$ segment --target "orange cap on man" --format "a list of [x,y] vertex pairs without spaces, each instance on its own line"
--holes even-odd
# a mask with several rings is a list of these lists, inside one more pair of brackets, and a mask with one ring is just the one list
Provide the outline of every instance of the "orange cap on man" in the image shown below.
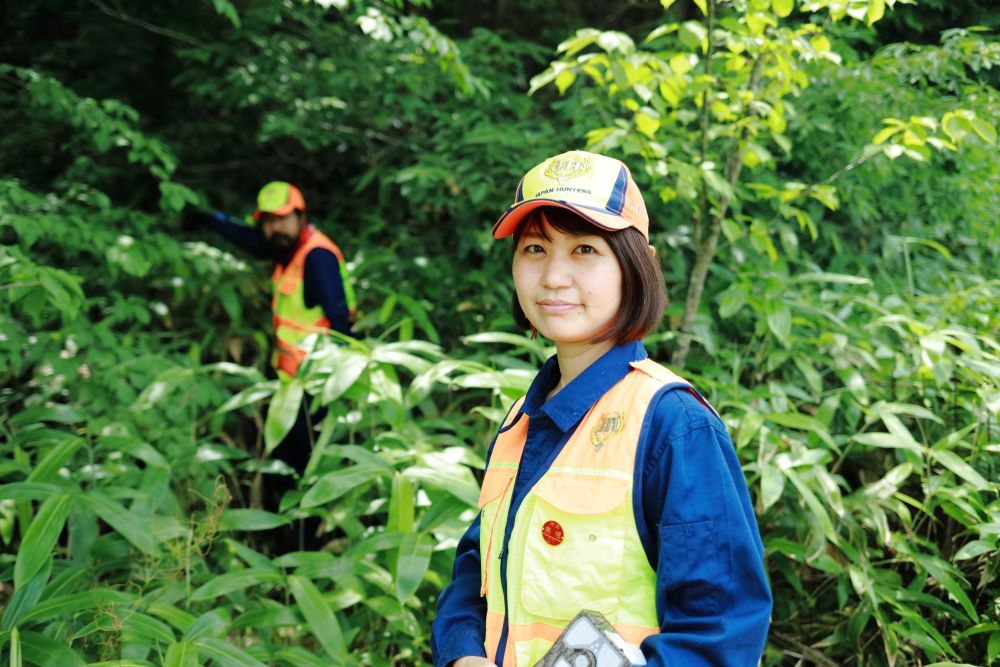
[[287,182],[281,181],[273,181],[264,185],[259,192],[257,198],[257,208],[252,215],[255,221],[263,214],[268,213],[279,216],[287,215],[295,210],[305,211],[306,207],[303,195],[297,187]]
[[642,196],[626,165],[619,160],[598,154],[582,151],[570,151],[547,159],[527,172],[518,185],[513,204],[494,225],[493,236],[498,239],[513,235],[519,224],[531,211],[544,206],[564,208],[575,213],[599,228],[610,231],[634,227],[648,240],[649,219]]

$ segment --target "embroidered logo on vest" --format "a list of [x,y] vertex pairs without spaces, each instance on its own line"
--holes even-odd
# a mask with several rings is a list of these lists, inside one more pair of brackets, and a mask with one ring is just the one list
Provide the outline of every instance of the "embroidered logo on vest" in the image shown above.
[[595,449],[595,453],[599,453],[605,444],[613,437],[622,431],[624,427],[624,415],[620,412],[603,414],[599,419],[597,424],[591,431],[590,436],[590,440]]

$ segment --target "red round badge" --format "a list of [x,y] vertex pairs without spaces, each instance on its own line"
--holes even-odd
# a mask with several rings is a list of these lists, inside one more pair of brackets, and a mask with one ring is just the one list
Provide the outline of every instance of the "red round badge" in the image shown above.
[[542,536],[546,543],[553,546],[558,546],[564,540],[564,532],[562,526],[555,521],[547,521],[542,527]]

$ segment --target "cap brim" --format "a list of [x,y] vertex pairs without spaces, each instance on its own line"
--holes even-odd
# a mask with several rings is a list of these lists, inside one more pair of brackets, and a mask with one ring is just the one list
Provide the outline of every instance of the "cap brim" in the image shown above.
[[534,210],[544,207],[551,207],[564,209],[572,212],[599,228],[606,231],[616,231],[634,226],[619,216],[587,207],[572,204],[562,201],[546,199],[532,199],[520,203],[509,208],[496,222],[493,229],[493,237],[498,240],[513,235],[522,221]]
[[255,210],[252,215],[254,220],[258,220],[260,216],[266,213],[278,216],[283,216],[288,214],[297,209],[291,202],[282,207],[274,210],[267,211]]

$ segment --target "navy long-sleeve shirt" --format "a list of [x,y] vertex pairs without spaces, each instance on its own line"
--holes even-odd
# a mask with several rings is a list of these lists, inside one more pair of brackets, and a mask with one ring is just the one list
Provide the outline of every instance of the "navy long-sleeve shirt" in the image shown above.
[[[313,248],[306,257],[303,269],[303,288],[305,305],[310,308],[320,306],[331,325],[331,329],[347,335],[351,335],[351,328],[348,304],[337,257],[327,248]],[[259,229],[238,222],[225,215],[216,213],[212,217],[216,231],[225,238],[255,257],[274,259],[270,252],[263,234]],[[279,263],[286,264],[291,258],[293,251]]]
[[[652,399],[639,439],[634,476],[633,507],[639,535],[656,577],[657,614],[660,630],[640,645],[650,667],[757,666],[769,628],[772,599],[763,564],[763,549],[745,480],[734,447],[721,420],[680,384],[664,386]],[[547,470],[591,406],[632,369],[629,363],[648,356],[640,341],[614,347],[549,400],[544,400],[560,379],[555,356],[546,362],[533,382],[519,411],[531,418],[512,498],[501,551],[505,560],[516,511],[530,490]],[[431,643],[435,666],[444,667],[462,656],[484,656],[486,600],[480,596],[479,520],[478,516],[458,544],[452,582],[440,595]],[[501,580],[506,591],[506,562],[501,561]],[[502,644],[496,657],[499,665],[503,659]]]

